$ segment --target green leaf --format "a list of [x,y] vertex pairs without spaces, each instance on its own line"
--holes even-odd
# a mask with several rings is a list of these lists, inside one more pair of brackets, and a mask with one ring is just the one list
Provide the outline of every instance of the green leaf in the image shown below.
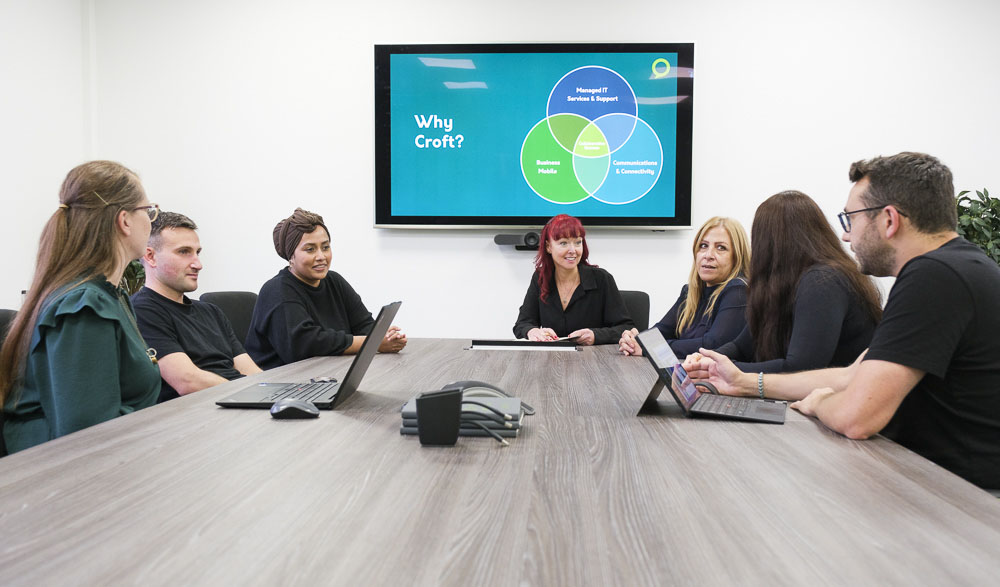
[[977,198],[972,198],[968,190],[961,191],[956,198],[957,224],[957,231],[959,235],[980,247],[994,261],[1000,263],[1000,199],[991,197],[985,188],[975,192]]

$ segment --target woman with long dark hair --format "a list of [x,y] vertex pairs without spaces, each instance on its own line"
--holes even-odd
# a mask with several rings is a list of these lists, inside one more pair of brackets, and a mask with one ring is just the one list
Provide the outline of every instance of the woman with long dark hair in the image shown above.
[[4,416],[3,435],[9,452],[18,451],[154,404],[160,389],[160,372],[139,331],[127,292],[117,286],[128,264],[143,255],[158,206],[149,203],[138,177],[122,165],[108,161],[91,161],[69,171],[60,191],[60,204],[46,225],[40,240],[35,275],[25,301],[12,324],[0,354],[0,399]]
[[[683,286],[679,297],[667,313],[655,326],[669,343],[676,356],[684,357],[702,348],[714,348],[735,339],[746,326],[745,311],[747,295],[747,276],[751,256],[748,238],[742,225],[734,219],[714,216],[704,223],[696,235],[692,247],[693,262],[687,285]],[[635,337],[638,333],[637,329],[623,331],[618,347],[625,355],[642,355],[642,350]]]
[[881,315],[881,301],[879,292],[872,280],[861,273],[856,263],[847,253],[817,204],[809,196],[797,191],[785,191],[768,198],[756,210],[751,232],[753,251],[747,309],[747,328],[732,342],[719,347],[716,351],[729,357],[743,372],[779,373],[849,365],[867,348]]
[[588,263],[589,251],[585,237],[586,232],[579,219],[562,214],[552,218],[541,231],[539,249],[535,259],[535,269],[513,330],[515,337],[539,341],[554,340],[560,337],[575,337],[581,345],[617,343],[622,331],[634,327],[613,277],[606,271]]

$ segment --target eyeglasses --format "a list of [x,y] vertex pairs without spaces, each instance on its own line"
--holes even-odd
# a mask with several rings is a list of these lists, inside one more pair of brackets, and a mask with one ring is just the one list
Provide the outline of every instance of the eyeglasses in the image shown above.
[[137,207],[132,210],[134,211],[141,210],[145,210],[149,217],[151,222],[155,221],[158,217],[160,210],[158,204],[152,204],[150,205]]
[[[871,207],[850,211],[846,211],[842,212],[837,215],[841,225],[845,233],[851,233],[851,223],[850,216],[859,213],[884,209],[887,205],[882,206]],[[907,214],[897,209],[896,208],[897,213],[907,218]]]

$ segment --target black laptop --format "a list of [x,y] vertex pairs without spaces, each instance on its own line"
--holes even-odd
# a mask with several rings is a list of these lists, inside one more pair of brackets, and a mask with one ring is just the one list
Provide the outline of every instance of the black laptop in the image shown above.
[[373,326],[351,364],[346,376],[342,382],[297,383],[261,383],[246,388],[217,402],[218,406],[240,408],[270,408],[277,400],[287,398],[309,400],[319,409],[334,409],[345,401],[356,392],[368,368],[402,303],[398,301],[393,303],[383,306]]
[[782,424],[784,423],[787,404],[781,401],[735,397],[700,392],[694,382],[690,379],[669,345],[658,329],[653,328],[642,332],[637,337],[644,354],[653,365],[659,377],[657,384],[653,387],[640,410],[640,415],[655,408],[657,398],[664,387],[668,388],[686,417],[705,417]]

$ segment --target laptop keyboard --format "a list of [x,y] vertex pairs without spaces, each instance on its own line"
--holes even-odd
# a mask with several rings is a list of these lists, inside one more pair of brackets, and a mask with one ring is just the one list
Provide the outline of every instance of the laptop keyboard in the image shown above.
[[327,393],[335,384],[324,382],[319,383],[297,384],[290,384],[277,389],[269,396],[264,401],[275,401],[286,398],[303,399],[301,400],[311,401]]
[[703,394],[695,406],[699,411],[714,414],[732,416],[743,416],[752,406],[749,399],[745,398],[737,398],[721,395]]

